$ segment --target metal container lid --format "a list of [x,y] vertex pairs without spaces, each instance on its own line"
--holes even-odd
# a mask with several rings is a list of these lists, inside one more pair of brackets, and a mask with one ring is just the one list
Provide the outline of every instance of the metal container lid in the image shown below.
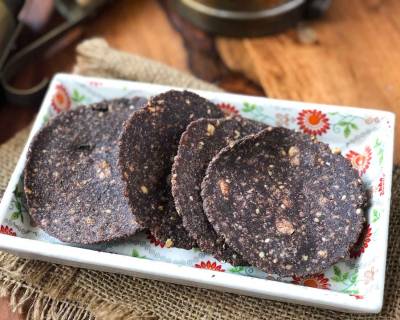
[[323,13],[329,6],[331,0],[249,0],[245,1],[225,0],[174,0],[175,9],[184,17],[189,20],[195,25],[209,32],[229,36],[238,36],[236,37],[266,35],[280,32],[296,24],[306,16],[316,16]]

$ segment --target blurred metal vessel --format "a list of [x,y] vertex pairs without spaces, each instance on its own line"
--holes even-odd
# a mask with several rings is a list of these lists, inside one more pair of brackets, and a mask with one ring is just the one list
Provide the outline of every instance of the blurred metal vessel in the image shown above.
[[[18,47],[18,40],[25,29],[32,29],[32,25],[27,22],[31,21],[45,19],[38,24],[43,25],[49,22],[50,16],[40,16],[36,19],[31,19],[34,12],[32,9],[45,2],[42,0],[0,0],[0,102],[7,101],[16,105],[28,105],[40,103],[47,88],[48,82],[48,78],[43,78],[37,83],[26,89],[16,88],[12,82],[13,77],[24,69],[27,64],[34,62],[36,57],[40,54],[50,45],[65,36],[67,32],[78,26],[82,22],[94,16],[98,11],[102,7],[111,0],[80,0],[79,3],[75,0],[58,0],[50,1],[50,4],[54,3],[55,9],[65,20],[41,34],[23,47]],[[40,6],[37,12],[42,13],[44,8]]]
[[302,18],[315,18],[321,16],[329,7],[331,0],[248,0],[244,1],[240,0],[174,0],[175,9],[184,17],[197,26],[209,32],[229,36],[257,36],[277,33],[297,24]]

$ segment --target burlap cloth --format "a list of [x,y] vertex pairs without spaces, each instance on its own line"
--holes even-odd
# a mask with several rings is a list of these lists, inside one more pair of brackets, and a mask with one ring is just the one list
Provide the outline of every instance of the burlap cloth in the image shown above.
[[[128,276],[88,270],[29,260],[22,259],[6,253],[0,253],[0,286],[1,294],[10,296],[12,309],[24,309],[29,319],[210,319],[400,319],[400,269],[399,265],[400,211],[400,168],[396,168],[394,172],[392,206],[386,284],[386,294],[384,308],[380,315],[353,315],[290,304],[183,286],[136,278]],[[216,89],[214,86],[155,62],[110,49],[103,40],[89,40],[78,46],[78,62],[75,71],[85,74],[106,76],[206,89]],[[0,147],[0,193],[4,189],[25,142],[29,129],[25,129]]]

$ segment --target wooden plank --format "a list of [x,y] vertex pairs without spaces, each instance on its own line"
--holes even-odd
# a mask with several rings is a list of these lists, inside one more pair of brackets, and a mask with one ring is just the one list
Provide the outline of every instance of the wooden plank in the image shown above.
[[178,69],[188,71],[186,51],[179,33],[174,30],[169,21],[165,13],[156,0],[120,0],[115,1],[102,12],[99,17],[89,23],[85,33],[86,37],[100,36],[105,38],[112,47],[148,57],[167,64]]
[[[246,70],[249,75],[256,73],[256,78],[270,97],[314,102],[318,102],[375,108],[396,112],[400,117],[400,75],[398,66],[400,62],[400,2],[395,0],[377,1],[354,0],[350,3],[346,0],[335,0],[325,18],[310,24],[317,34],[318,42],[313,44],[304,44],[299,42],[295,30],[277,36],[239,40],[236,50],[235,44],[238,40],[226,39],[218,39],[218,47],[224,61],[229,64],[232,59],[238,70]],[[396,162],[400,163],[400,141],[397,141]],[[234,55],[237,51],[241,53],[241,59]],[[400,129],[397,125],[396,138],[400,133]],[[243,54],[243,47],[247,49]]]
[[[35,63],[27,65],[23,72],[17,77],[16,82],[19,87],[27,88],[36,83],[45,76],[50,77],[57,72],[70,72],[75,61],[75,47],[79,38],[104,37],[110,45],[125,51],[145,56],[167,64],[181,70],[188,71],[186,51],[179,33],[173,29],[165,13],[156,0],[119,0],[106,7],[104,11],[81,27],[73,31],[70,35],[55,46],[60,50],[56,51],[54,47],[38,57]],[[39,106],[16,107],[10,104],[0,105],[0,143],[4,142],[31,122]]]

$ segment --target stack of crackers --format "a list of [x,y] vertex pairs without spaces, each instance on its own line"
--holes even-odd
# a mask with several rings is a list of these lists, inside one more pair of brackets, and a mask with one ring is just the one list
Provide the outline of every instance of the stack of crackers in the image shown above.
[[153,97],[147,102],[140,98],[106,101],[64,112],[52,119],[35,137],[30,147],[24,177],[25,193],[31,216],[38,225],[51,235],[67,243],[86,244],[109,241],[128,237],[143,229],[147,229],[168,247],[189,249],[195,246],[219,259],[235,265],[253,265],[268,273],[283,276],[302,276],[321,272],[339,260],[348,257],[349,251],[359,237],[365,221],[364,212],[368,204],[368,198],[358,174],[344,157],[313,137],[284,128],[273,128],[261,123],[236,116],[227,116],[213,103],[192,92],[172,90]]

